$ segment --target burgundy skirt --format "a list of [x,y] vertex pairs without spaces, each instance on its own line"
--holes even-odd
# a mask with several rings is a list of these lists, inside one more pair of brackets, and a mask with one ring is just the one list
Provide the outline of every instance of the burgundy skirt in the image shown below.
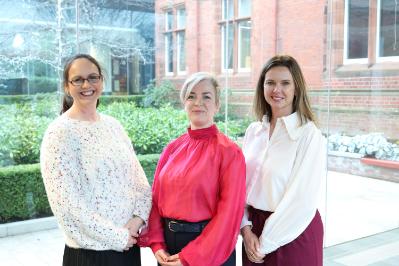
[[[317,210],[315,215],[308,227],[293,241],[279,248],[273,252],[266,255],[263,264],[252,263],[248,258],[243,243],[242,256],[243,266],[258,266],[262,265],[273,266],[323,266],[323,234],[324,234],[322,221],[319,213]],[[265,222],[272,212],[268,212],[249,207],[249,220],[252,221],[253,226],[252,230],[255,235],[260,236],[262,232]]]

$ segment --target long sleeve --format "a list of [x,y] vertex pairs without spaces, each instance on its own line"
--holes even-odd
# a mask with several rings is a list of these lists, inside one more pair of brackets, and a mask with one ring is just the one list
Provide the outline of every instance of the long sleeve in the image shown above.
[[122,125],[119,125],[120,130],[125,140],[127,146],[130,150],[130,152],[133,156],[133,172],[134,170],[133,176],[134,188],[135,202],[134,207],[133,214],[139,217],[144,220],[145,224],[148,224],[148,220],[151,207],[152,197],[151,188],[149,184],[144,171],[137,157],[130,139],[127,134]]
[[[304,141],[299,144],[298,150],[285,192],[282,199],[279,203],[273,214],[266,220],[260,239],[260,252],[264,254],[270,253],[282,246],[296,239],[306,228],[309,225],[315,214],[320,201],[321,185],[326,173],[326,145],[325,140],[318,129],[313,126],[310,131],[306,136]],[[264,167],[274,167],[265,165]]]
[[72,144],[65,141],[65,136],[56,130],[48,130],[44,138],[41,149],[41,170],[47,194],[52,210],[64,232],[67,236],[74,241],[77,246],[90,249],[96,246],[98,242],[106,249],[122,251],[128,240],[128,230],[124,228],[116,226],[112,221],[103,217],[88,207],[84,199],[85,189],[80,182],[81,178],[81,166],[76,153],[71,148]]
[[152,200],[151,197],[151,189],[148,182],[143,169],[140,164],[136,155],[134,153],[134,164],[136,168],[136,175],[134,176],[135,182],[134,181],[135,197],[135,204],[133,214],[139,217],[144,220],[145,224],[148,224],[149,215],[151,208],[151,204]]
[[196,239],[192,241],[180,252],[179,256],[183,264],[192,266],[197,265],[221,265],[230,255],[235,246],[243,213],[245,201],[245,161],[241,151],[238,149],[233,152],[229,151],[230,154],[223,154],[227,157],[221,166],[219,194],[219,198],[215,215],[212,218],[201,234]]
[[[242,228],[248,225],[252,227],[252,223],[249,219],[248,204],[245,204],[243,216],[241,223],[240,228]],[[242,148],[244,150],[245,150],[248,139],[248,132],[251,131],[255,124],[256,123],[253,123],[247,128],[246,133],[243,139]],[[248,187],[248,182],[251,180],[248,178],[246,178],[246,187]]]
[[153,186],[152,187],[153,194],[152,202],[152,206],[149,217],[148,225],[142,232],[139,239],[139,245],[143,247],[149,246],[152,250],[154,254],[160,249],[166,250],[166,246],[165,242],[162,222],[162,218],[159,212],[158,203],[158,196],[157,198],[159,187],[159,174],[162,168],[166,162],[169,156],[169,151],[172,144],[169,144],[162,153],[158,162],[154,176]]

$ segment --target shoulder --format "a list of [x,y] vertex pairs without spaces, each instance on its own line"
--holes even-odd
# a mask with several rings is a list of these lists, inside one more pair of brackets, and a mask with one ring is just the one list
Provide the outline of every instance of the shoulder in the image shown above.
[[185,133],[178,137],[179,138],[174,139],[168,143],[165,147],[163,152],[171,153],[179,146],[184,143],[188,141],[189,139],[188,133]]
[[241,148],[233,141],[223,133],[219,132],[217,135],[217,144],[219,148],[224,155],[233,156],[231,157],[243,156]]
[[119,120],[118,120],[115,118],[111,116],[104,114],[100,113],[99,116],[100,114],[101,119],[106,125],[120,127],[122,128],[123,127]]
[[301,137],[302,141],[307,142],[307,143],[314,142],[321,143],[326,141],[326,140],[321,131],[315,124],[315,123],[311,121],[309,121],[304,124],[304,125],[301,126],[302,130],[302,135]]
[[71,127],[69,123],[68,124],[68,120],[65,115],[61,115],[51,122],[45,132],[45,137],[49,135],[63,135],[70,131]]
[[262,127],[262,122],[258,121],[254,122],[252,122],[248,127],[246,130],[246,134],[249,134],[254,133],[262,129],[263,125]]

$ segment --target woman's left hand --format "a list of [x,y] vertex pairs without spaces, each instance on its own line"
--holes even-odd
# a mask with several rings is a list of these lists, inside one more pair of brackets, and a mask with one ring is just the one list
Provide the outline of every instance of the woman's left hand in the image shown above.
[[166,263],[162,264],[164,265],[171,266],[183,266],[183,265],[180,260],[179,258],[179,254],[174,254],[176,255],[169,256]]
[[144,220],[137,216],[135,216],[128,221],[124,227],[128,229],[131,236],[137,238],[139,235],[139,231],[140,227],[144,224]]

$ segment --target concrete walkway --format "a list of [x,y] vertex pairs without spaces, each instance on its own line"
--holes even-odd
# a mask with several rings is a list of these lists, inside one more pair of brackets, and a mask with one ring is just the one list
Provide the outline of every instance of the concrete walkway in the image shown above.
[[[325,253],[325,265],[331,266],[392,265],[399,266],[399,228],[399,212],[399,184],[329,171],[327,182],[327,198],[325,222],[325,242],[326,246]],[[48,266],[61,265],[64,243],[63,237],[58,229],[50,229],[41,231],[0,238],[0,266]],[[142,250],[142,264],[146,266],[156,265],[152,252],[147,248]],[[236,245],[238,264],[240,266],[241,250],[241,238]]]

